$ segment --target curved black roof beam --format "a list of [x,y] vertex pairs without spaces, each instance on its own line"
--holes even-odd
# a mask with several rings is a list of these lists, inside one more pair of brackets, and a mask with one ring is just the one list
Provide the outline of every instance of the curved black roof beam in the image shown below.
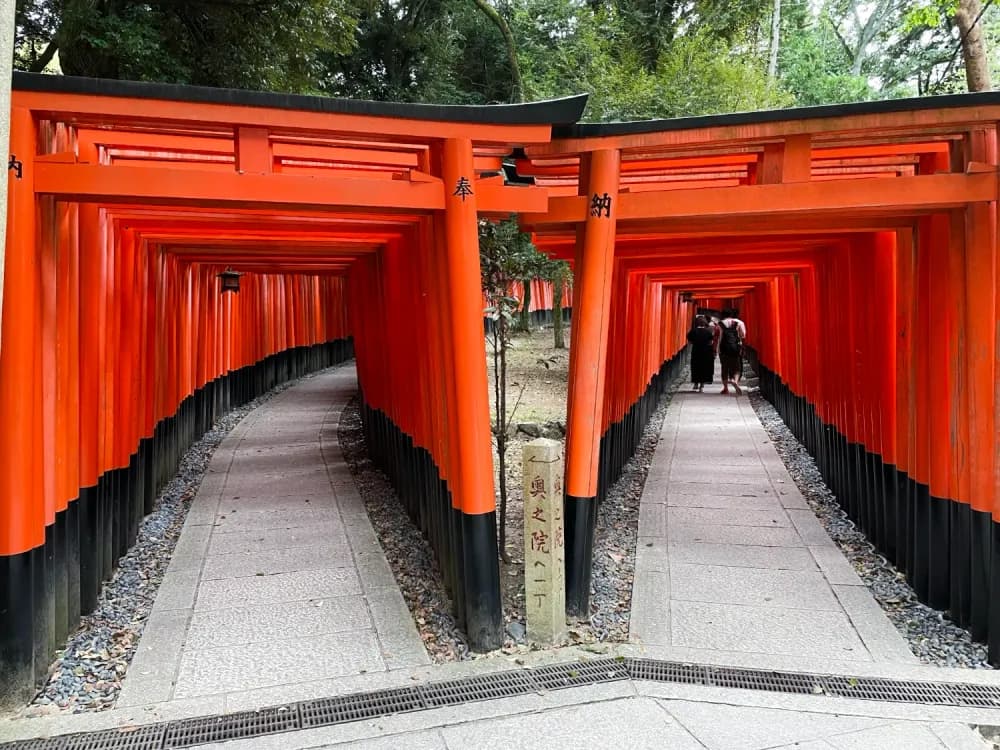
[[1000,91],[990,91],[888,100],[814,106],[662,119],[599,123],[560,124],[554,129],[553,137],[570,138],[626,135],[700,128],[764,123],[910,111],[993,105],[1000,105]]
[[578,122],[590,95],[584,94],[529,103],[486,105],[450,105],[385,102],[185,85],[14,72],[12,86],[14,90],[50,93],[78,94],[273,108],[329,113],[374,116],[420,120],[478,123],[506,125],[566,125]]

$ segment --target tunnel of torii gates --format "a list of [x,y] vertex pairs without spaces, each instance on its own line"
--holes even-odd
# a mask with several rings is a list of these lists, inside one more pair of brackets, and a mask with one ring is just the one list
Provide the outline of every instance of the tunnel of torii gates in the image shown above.
[[[949,612],[1000,657],[1000,500],[997,465],[997,128],[1000,94],[981,94],[636,123],[576,125],[586,98],[480,107],[393,104],[16,74],[12,99],[8,218],[0,354],[0,705],[23,703],[44,678],[55,647],[89,611],[185,449],[222,414],[290,378],[355,356],[368,448],[435,551],[459,621],[476,650],[497,647],[502,633],[492,455],[477,243],[478,221],[516,214],[541,249],[575,266],[564,491],[568,615],[587,616],[596,505],[632,454],[658,397],[683,367],[687,331],[696,307],[740,306],[763,391],[813,455],[846,511],[931,605]],[[221,291],[228,268],[240,274],[238,294]]]

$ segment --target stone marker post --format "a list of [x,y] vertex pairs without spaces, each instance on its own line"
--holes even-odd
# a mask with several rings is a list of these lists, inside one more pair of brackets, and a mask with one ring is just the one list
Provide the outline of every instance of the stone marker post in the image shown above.
[[565,547],[563,529],[563,448],[560,442],[540,437],[526,444],[523,451],[525,568],[525,584],[527,631],[527,639],[538,644],[557,644],[564,638],[566,629],[565,612]]

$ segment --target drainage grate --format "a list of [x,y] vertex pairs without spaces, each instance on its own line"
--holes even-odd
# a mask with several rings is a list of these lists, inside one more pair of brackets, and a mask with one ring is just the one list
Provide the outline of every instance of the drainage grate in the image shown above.
[[5,750],[64,750],[66,737],[61,735],[61,737],[26,740],[0,745]]
[[676,683],[702,685],[707,684],[705,667],[698,665],[680,664],[649,659],[640,659],[635,658],[627,660],[627,666],[630,676],[634,679]]
[[293,705],[256,711],[251,711],[206,718],[177,721],[168,724],[163,748],[182,748],[203,744],[265,735],[297,729],[301,727],[297,705]]
[[954,700],[942,686],[934,683],[892,680],[873,678],[838,677],[824,677],[824,682],[830,694],[842,697],[894,702],[905,702],[939,704],[953,704]]
[[823,677],[813,675],[718,667],[709,667],[706,671],[709,682],[712,686],[798,694],[822,694],[824,690]]
[[525,670],[515,670],[431,683],[417,688],[428,707],[442,706],[521,695],[534,692],[538,689]]
[[126,727],[86,734],[73,735],[68,738],[65,746],[66,750],[158,750],[161,746],[166,726],[162,724],[134,727]]
[[994,708],[1000,707],[1000,685],[951,684],[861,677],[832,676],[698,665],[643,658],[607,658],[590,661],[544,665],[535,668],[491,673],[409,687],[388,689],[309,701],[249,712],[0,744],[0,750],[167,750],[335,724],[429,708],[529,694],[545,689],[549,690],[629,679],[799,694],[818,694],[865,700]]
[[303,728],[308,728],[360,720],[410,711],[425,707],[415,687],[411,688],[390,689],[310,701],[300,705],[300,710]]
[[970,684],[947,684],[946,688],[955,698],[959,704],[967,706],[993,708],[1000,707],[1000,686],[994,686]]
[[601,659],[587,662],[548,665],[532,669],[531,673],[538,684],[545,689],[555,689],[627,679],[629,675],[625,659]]

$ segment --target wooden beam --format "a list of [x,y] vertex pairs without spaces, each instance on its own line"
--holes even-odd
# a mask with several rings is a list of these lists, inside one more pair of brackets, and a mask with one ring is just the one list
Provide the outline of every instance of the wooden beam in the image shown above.
[[[619,197],[618,221],[717,217],[739,217],[836,212],[845,217],[869,213],[905,213],[957,207],[970,203],[992,201],[997,199],[997,175],[990,173],[942,174],[894,178],[890,181],[879,179],[848,179],[835,181],[625,193]],[[546,214],[527,214],[522,218],[526,226],[582,222],[586,217],[589,202],[587,196],[552,197]]]
[[120,203],[141,203],[151,205],[239,206],[246,207],[277,206],[307,208],[375,208],[388,211],[426,211],[443,209],[445,203],[441,181],[414,183],[396,180],[370,180],[339,177],[334,179],[276,174],[264,175],[185,170],[160,167],[126,167],[35,162],[35,193],[83,202]]

